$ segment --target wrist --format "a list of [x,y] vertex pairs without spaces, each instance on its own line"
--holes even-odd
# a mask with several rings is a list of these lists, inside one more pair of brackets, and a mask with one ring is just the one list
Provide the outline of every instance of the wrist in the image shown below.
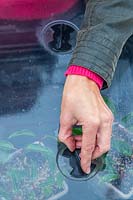
[[73,91],[76,90],[78,95],[79,92],[79,95],[81,90],[86,90],[87,92],[89,91],[98,92],[98,94],[100,90],[97,84],[92,80],[85,76],[75,75],[68,75],[66,79],[66,84],[65,82],[66,88],[68,85],[69,91],[70,93],[70,87]]
[[84,76],[91,80],[97,84],[100,90],[102,88],[103,84],[104,81],[102,77],[89,69],[88,69],[84,67],[75,65],[71,65],[71,67],[70,65],[65,73],[66,77],[68,75],[77,75]]

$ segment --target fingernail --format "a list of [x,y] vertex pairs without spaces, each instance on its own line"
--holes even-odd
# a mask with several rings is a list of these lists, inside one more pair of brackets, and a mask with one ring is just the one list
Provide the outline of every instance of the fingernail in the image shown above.
[[90,166],[86,172],[86,174],[90,174]]
[[73,152],[75,149],[75,147],[68,147],[71,152]]
[[74,149],[68,149],[72,152],[74,152]]

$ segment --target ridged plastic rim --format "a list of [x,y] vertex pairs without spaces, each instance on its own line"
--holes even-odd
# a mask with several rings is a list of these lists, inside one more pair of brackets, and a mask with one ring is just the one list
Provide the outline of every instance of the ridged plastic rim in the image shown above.
[[91,176],[91,173],[84,178],[75,178],[71,176],[70,177],[65,174],[60,167],[59,160],[59,156],[62,155],[62,154],[66,148],[65,149],[65,145],[64,148],[61,149],[57,152],[56,159],[57,166],[59,170],[63,176],[70,180],[77,181],[86,181],[93,178],[101,169],[103,165],[103,163],[102,158],[98,158],[97,160],[98,164],[96,166],[94,170],[94,174],[93,171]]
[[75,47],[76,46],[72,47],[72,49],[65,52],[56,52],[52,50],[48,47],[46,42],[45,41],[45,35],[48,29],[49,29],[53,26],[59,24],[64,24],[71,27],[77,32],[79,31],[79,28],[73,23],[69,21],[65,20],[55,20],[51,22],[50,22],[44,26],[44,27],[41,32],[42,38],[44,38],[44,45],[45,49],[46,49],[51,52],[55,54],[59,54],[57,55],[63,54],[67,54],[73,52],[73,51]]

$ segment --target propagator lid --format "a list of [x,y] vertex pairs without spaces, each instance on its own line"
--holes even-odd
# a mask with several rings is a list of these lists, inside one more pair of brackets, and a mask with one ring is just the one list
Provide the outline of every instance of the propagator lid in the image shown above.
[[66,146],[66,145],[60,142],[58,144],[58,152],[56,158],[57,165],[60,171],[63,175],[69,179],[73,180],[84,181],[90,179],[95,176],[98,172],[104,169],[105,167],[104,157],[101,157],[97,159],[92,161],[91,166],[91,170],[90,174],[88,174],[84,173],[81,167],[80,163],[80,159],[79,152],[80,154],[80,149],[77,149],[73,152],[70,151]]

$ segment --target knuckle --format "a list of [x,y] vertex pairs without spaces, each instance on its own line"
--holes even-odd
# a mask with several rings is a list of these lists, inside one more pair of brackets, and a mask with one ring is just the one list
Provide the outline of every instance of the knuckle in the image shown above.
[[108,117],[104,119],[104,123],[109,124],[111,123],[111,119]]
[[69,116],[65,114],[61,115],[60,116],[60,126],[65,128],[65,127],[69,126],[70,122],[71,124],[70,116]]
[[[88,152],[86,153],[91,152],[94,150],[95,146],[94,144],[90,144],[88,145],[83,148],[83,152],[85,153]],[[89,155],[88,154],[88,156],[89,156]]]
[[65,124],[63,123],[67,120],[66,119],[62,114],[60,117],[60,124]]
[[97,118],[93,119],[91,123],[92,123],[93,127],[96,127],[100,125],[100,120],[98,118],[96,119]]
[[64,128],[68,126],[69,125],[69,121],[68,117],[63,117],[65,116],[61,117],[60,118],[60,125],[63,129],[64,126]]
[[87,123],[86,121],[86,124],[90,124],[90,122],[92,126],[95,127],[99,126],[100,122],[100,119],[96,117],[94,117],[96,118],[92,117],[90,118],[89,119]]
[[106,113],[102,115],[102,119],[105,124],[111,124],[113,122],[114,118],[112,113]]
[[114,120],[114,116],[112,112],[111,111],[110,116],[110,117],[112,124]]

